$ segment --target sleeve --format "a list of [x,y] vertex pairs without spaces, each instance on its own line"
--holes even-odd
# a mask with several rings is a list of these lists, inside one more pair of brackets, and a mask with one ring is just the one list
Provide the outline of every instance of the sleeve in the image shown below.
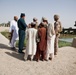
[[15,30],[15,26],[13,24],[12,26],[12,30]]
[[27,25],[23,19],[22,18],[21,22],[24,28],[28,27],[27,26]]
[[38,37],[38,29],[36,32],[36,40]]
[[58,33],[59,29],[59,23],[57,22],[55,22],[54,27],[55,25],[54,29],[55,27],[55,33],[58,34],[59,32]]
[[39,28],[38,32],[38,36],[41,37],[41,30]]
[[53,36],[55,34],[54,25],[52,25],[52,32],[51,30],[52,34]]
[[60,26],[60,32],[62,32],[62,26],[61,22],[59,22]]
[[36,39],[38,39],[38,30],[36,33]]
[[26,39],[27,41],[29,36],[28,33],[28,28],[26,31]]
[[52,35],[52,33],[51,35],[52,31],[51,28],[52,30],[51,26],[52,27],[50,23],[47,28],[47,34],[50,39]]

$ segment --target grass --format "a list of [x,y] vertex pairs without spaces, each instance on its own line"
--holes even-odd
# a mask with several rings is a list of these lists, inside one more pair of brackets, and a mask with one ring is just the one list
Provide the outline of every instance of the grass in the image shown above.
[[[5,31],[0,33],[3,35],[8,39],[9,39],[9,34],[10,36],[9,32],[5,32]],[[16,42],[16,47],[18,47],[18,45],[19,41]],[[26,47],[26,39],[24,42],[24,46]]]
[[[59,47],[71,46],[71,43],[62,41],[59,41]],[[60,38],[71,38],[76,37],[76,35],[69,35],[63,36],[62,33]],[[1,32],[2,36],[3,35],[8,39],[9,39],[8,35],[9,37],[9,32]],[[24,46],[26,46],[26,39],[24,42]],[[17,48],[18,46],[18,42],[20,41],[17,41],[16,44]]]
[[[59,48],[67,46],[71,46],[71,43],[62,41],[59,41]],[[26,47],[26,39],[24,42],[24,46]],[[17,48],[18,46],[18,42],[20,41],[17,41],[16,44]]]
[[76,37],[76,35],[68,34],[62,34],[61,33],[60,38],[66,39],[64,38],[72,38]]
[[67,46],[71,46],[71,43],[69,42],[59,41],[59,48]]
[[[24,42],[24,47],[26,47],[26,39]],[[16,42],[16,47],[18,47],[18,45],[19,41]]]
[[3,35],[8,39],[9,39],[9,32],[5,32],[5,31],[0,33]]

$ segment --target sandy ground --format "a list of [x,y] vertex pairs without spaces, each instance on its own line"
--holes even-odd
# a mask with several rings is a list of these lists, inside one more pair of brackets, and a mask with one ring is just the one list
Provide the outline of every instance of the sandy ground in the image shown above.
[[39,61],[40,62],[32,61],[26,61],[26,63],[23,59],[24,55],[20,54],[17,53],[17,52],[10,50],[10,48],[8,44],[9,42],[5,37],[0,34],[0,75],[76,75],[76,48],[70,47],[66,47],[60,48],[58,54],[53,60],[54,61],[47,61],[49,62],[43,61],[45,62]]

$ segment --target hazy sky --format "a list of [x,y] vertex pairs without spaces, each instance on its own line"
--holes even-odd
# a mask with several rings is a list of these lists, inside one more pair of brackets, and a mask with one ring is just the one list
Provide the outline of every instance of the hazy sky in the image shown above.
[[40,22],[41,20],[41,19],[43,16],[47,18],[49,21],[49,22],[53,23],[54,22],[53,20],[53,16],[54,14],[58,14],[60,15],[60,19],[62,23],[63,27],[73,27],[74,23],[76,19],[76,0],[0,0],[0,23],[6,22],[5,23],[12,20],[14,15],[17,15],[19,17],[22,12],[26,14],[26,22],[27,24],[31,22],[33,17],[37,17]]

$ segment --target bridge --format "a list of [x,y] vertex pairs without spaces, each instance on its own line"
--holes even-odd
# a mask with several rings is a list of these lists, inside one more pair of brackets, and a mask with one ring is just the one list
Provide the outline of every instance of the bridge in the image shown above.
[[63,28],[63,31],[60,33],[65,34],[76,34],[76,29],[68,28]]

